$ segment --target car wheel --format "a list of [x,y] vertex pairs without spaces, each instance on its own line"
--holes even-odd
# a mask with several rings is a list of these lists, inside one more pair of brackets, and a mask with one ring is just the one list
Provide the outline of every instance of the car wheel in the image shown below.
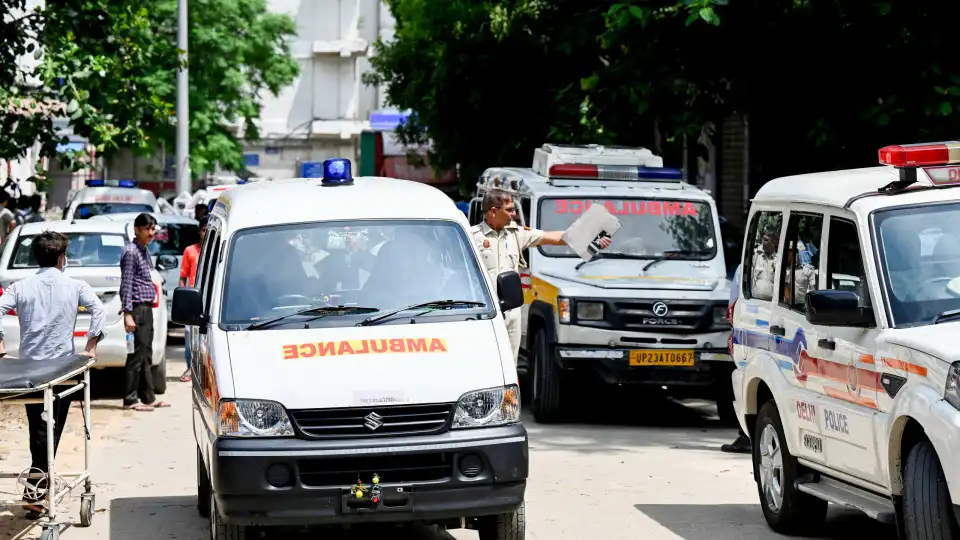
[[542,329],[538,329],[534,337],[533,349],[530,362],[533,367],[532,385],[534,386],[532,400],[534,417],[537,422],[544,423],[556,422],[560,419],[562,411],[563,374],[551,356],[545,333]]
[[246,540],[249,527],[228,524],[224,522],[217,507],[215,497],[212,489],[209,498],[210,502],[209,523],[211,536],[211,540]]
[[478,535],[480,540],[524,540],[525,536],[525,503],[521,503],[518,509],[511,513],[492,516],[486,516],[478,519]]
[[165,353],[159,364],[152,367],[152,373],[154,388],[154,392],[157,394],[164,394],[167,388],[166,367],[166,357]]
[[827,510],[827,502],[800,491],[796,488],[795,483],[800,474],[801,468],[795,457],[791,455],[787,446],[782,424],[776,404],[773,400],[769,400],[760,410],[753,439],[753,466],[763,513],[768,525],[776,532],[787,535],[801,535],[812,531],[824,522]]
[[198,446],[197,451],[196,473],[197,475],[197,509],[200,516],[205,518],[209,517],[211,509],[210,505],[211,501],[211,492],[212,490],[200,449]]
[[904,484],[903,499],[904,527],[907,540],[960,540],[960,527],[955,516],[948,486],[940,461],[932,445],[927,440],[913,446],[908,454],[904,470],[903,480]]

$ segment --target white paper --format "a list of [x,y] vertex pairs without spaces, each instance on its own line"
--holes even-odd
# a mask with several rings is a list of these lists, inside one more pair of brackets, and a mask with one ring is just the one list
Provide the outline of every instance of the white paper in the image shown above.
[[114,247],[123,247],[125,244],[125,240],[122,236],[114,235],[102,235],[101,238],[101,242],[103,246]]
[[599,240],[604,235],[612,238],[622,225],[618,219],[613,215],[601,204],[593,204],[564,232],[563,239],[568,246],[584,260],[589,261],[600,251]]

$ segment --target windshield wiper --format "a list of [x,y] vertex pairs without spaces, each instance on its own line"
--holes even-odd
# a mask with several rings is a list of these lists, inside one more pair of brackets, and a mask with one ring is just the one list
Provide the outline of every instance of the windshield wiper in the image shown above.
[[356,326],[366,326],[376,324],[404,311],[419,309],[423,309],[442,308],[458,306],[477,307],[486,305],[482,302],[463,300],[435,300],[411,305],[367,318],[357,324]]
[[589,260],[582,261],[575,266],[575,270],[579,270],[583,266],[588,263],[601,259],[641,259],[645,257],[636,255],[614,252],[601,251],[597,253]]
[[380,311],[376,308],[357,306],[336,306],[316,305],[291,313],[260,321],[253,323],[246,328],[246,330],[255,330],[262,329],[292,317],[310,314],[315,314],[318,316],[308,320],[313,320],[335,313],[346,313],[357,312],[370,313]]
[[934,320],[933,324],[938,324],[942,322],[946,322],[954,320],[960,319],[960,309],[950,310],[944,311],[937,315]]
[[666,251],[660,256],[652,260],[644,266],[642,270],[645,271],[654,265],[665,260],[673,258],[679,255],[685,255],[692,256],[701,255],[699,256],[708,255],[712,252],[711,251],[701,250],[669,250],[671,251]]

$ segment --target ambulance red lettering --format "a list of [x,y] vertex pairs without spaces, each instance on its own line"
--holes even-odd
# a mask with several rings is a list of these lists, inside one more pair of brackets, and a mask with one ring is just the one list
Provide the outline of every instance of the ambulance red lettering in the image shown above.
[[387,339],[379,339],[381,340],[371,341],[372,351],[374,353],[385,353],[387,350]]
[[391,352],[401,353],[405,351],[405,345],[403,339],[390,339],[390,348]]
[[[692,202],[670,201],[625,201],[595,201],[603,205],[611,214],[622,215],[652,215],[683,216],[697,216],[697,207]],[[558,214],[564,214],[568,213],[579,214],[588,209],[594,201],[586,200],[556,200],[554,211]]]
[[317,351],[316,345],[312,343],[307,343],[299,345],[299,355],[302,357],[312,357],[316,355]]
[[336,355],[336,342],[323,342],[318,344],[318,356],[325,356],[329,355],[331,356]]
[[349,341],[341,341],[339,345],[339,349],[338,350],[337,355],[352,354],[354,353],[354,349]]
[[411,352],[424,352],[427,348],[426,338],[419,338],[415,339],[411,338],[407,338],[406,341],[407,346],[407,350]]

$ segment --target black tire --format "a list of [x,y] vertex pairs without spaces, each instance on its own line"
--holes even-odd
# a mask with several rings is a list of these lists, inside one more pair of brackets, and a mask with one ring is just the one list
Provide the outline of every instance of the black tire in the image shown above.
[[532,370],[531,383],[533,387],[531,401],[535,420],[540,423],[551,423],[559,421],[562,416],[563,373],[553,360],[545,333],[541,328],[535,332],[531,354],[530,363]]
[[[825,521],[827,510],[827,502],[800,491],[794,485],[801,473],[802,469],[797,460],[789,451],[785,441],[784,431],[776,404],[772,399],[765,403],[760,410],[752,439],[753,451],[752,450],[754,472],[757,483],[762,512],[770,528],[781,534],[802,536],[816,531]],[[782,467],[779,480],[782,493],[782,501],[779,508],[773,508],[765,492],[761,470],[761,452],[766,444],[763,434],[771,425],[776,435],[782,461]]]
[[904,526],[907,540],[960,540],[960,527],[957,522],[944,473],[938,457],[932,445],[927,440],[914,445],[908,454],[904,468],[903,479],[904,483],[903,500]]
[[160,363],[156,366],[151,367],[154,387],[154,392],[159,395],[165,394],[167,389],[166,368],[166,357],[164,356]]
[[219,513],[212,490],[209,499],[210,512],[209,519],[211,535],[211,540],[247,540],[249,527],[243,526],[233,525],[225,523]]
[[478,525],[479,540],[525,540],[525,503],[521,503],[521,505],[512,513],[479,518]]
[[211,510],[210,504],[211,500],[211,492],[212,490],[200,449],[197,447],[197,461],[196,465],[197,483],[197,509],[200,516],[204,518],[208,518]]

